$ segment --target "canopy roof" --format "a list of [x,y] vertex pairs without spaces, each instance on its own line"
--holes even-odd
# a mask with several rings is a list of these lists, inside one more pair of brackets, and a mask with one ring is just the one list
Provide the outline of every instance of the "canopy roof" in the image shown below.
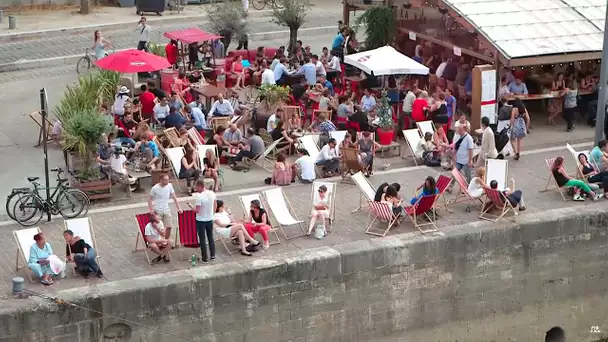
[[367,73],[377,76],[388,75],[404,74],[427,75],[429,72],[429,68],[400,53],[390,46],[385,46],[377,49],[366,51],[355,54],[344,56],[345,63],[356,67]]
[[165,32],[164,36],[170,39],[180,41],[187,44],[219,39],[221,36],[203,31],[198,28],[188,28],[188,29]]

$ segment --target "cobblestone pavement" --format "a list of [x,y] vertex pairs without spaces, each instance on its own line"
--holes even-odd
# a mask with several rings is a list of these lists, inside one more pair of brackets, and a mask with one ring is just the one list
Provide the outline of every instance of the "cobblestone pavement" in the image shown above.
[[[23,60],[33,60],[84,54],[84,49],[92,46],[92,34],[78,35],[69,35],[32,40],[0,43],[0,64],[11,63]],[[165,32],[197,26],[204,30],[210,29],[204,17],[197,21],[187,20],[177,20],[173,22],[164,22],[151,25],[152,29],[151,41],[155,43],[168,41],[161,35]],[[310,12],[307,22],[303,25],[301,29],[332,26],[340,19],[341,13],[325,11],[315,9]],[[112,31],[104,33],[105,38],[109,40],[116,50],[136,47],[138,35],[134,30]],[[249,25],[250,33],[256,33],[287,30],[286,26],[282,27],[273,22],[270,15],[253,17],[249,18]]]
[[[147,265],[143,252],[133,252],[137,231],[134,214],[146,212],[145,203],[136,209],[119,209],[90,215],[95,229],[99,253],[102,257],[102,266],[109,281],[160,273],[191,267],[189,261],[179,261],[180,254],[186,258],[200,254],[200,250],[180,248],[173,251],[173,260],[170,264]],[[359,206],[360,192],[354,184],[340,184],[337,194],[336,220],[333,229],[333,233],[321,241],[307,236],[285,241],[281,235],[281,244],[272,246],[266,251],[257,252],[253,258],[259,258],[268,253],[273,254],[295,249],[305,249],[323,246],[329,246],[351,241],[372,238],[364,233],[368,216],[368,210],[350,213]],[[592,205],[605,206],[604,200],[593,205],[588,201],[584,203],[564,202],[556,192],[538,192],[545,186],[549,173],[544,163],[544,159],[561,155],[567,156],[565,148],[563,151],[539,153],[523,156],[521,161],[509,161],[509,176],[515,178],[517,188],[523,190],[524,196],[528,209],[520,215],[533,215],[537,212],[569,206]],[[401,194],[407,199],[413,195],[417,186],[429,175],[436,176],[438,171],[424,167],[407,170],[393,170],[373,176],[370,180],[373,186],[377,186],[383,182],[399,182],[402,186]],[[15,275],[15,258],[17,250],[11,231],[22,227],[11,225],[0,230],[0,269],[2,276],[0,280],[0,293],[9,291],[11,278]],[[307,225],[310,206],[311,186],[293,184],[283,188],[298,217]],[[478,210],[475,206],[469,214],[464,209],[467,204],[463,203],[452,206],[453,214],[439,209],[440,217],[438,223],[440,230],[447,230],[454,226],[478,220]],[[79,277],[70,276],[51,287],[43,287],[37,284],[27,284],[27,287],[35,291],[53,292],[61,289],[94,284],[107,280],[90,279],[86,280]],[[39,225],[58,255],[63,255],[63,245],[61,235],[63,220],[57,219],[48,224]],[[218,194],[219,198],[225,201],[236,215],[241,215],[242,211],[237,195],[225,196]],[[398,226],[392,229],[389,234],[421,234],[406,220]],[[222,245],[218,244],[216,264],[231,260],[239,260],[246,258],[237,254],[228,256]],[[567,167],[570,171],[574,170],[574,160],[567,158]],[[298,232],[299,227],[287,227],[287,234],[294,234]],[[22,269],[17,274],[24,276],[26,271]],[[205,267],[206,264],[198,263],[196,267]]]

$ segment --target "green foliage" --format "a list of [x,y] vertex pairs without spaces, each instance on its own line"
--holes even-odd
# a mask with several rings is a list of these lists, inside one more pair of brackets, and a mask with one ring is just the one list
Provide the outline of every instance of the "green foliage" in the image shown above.
[[379,119],[378,122],[379,127],[385,130],[392,130],[394,123],[392,117],[392,108],[389,101],[386,91],[383,91],[379,100],[379,104],[376,110]]
[[266,103],[271,106],[276,104],[282,101],[286,101],[289,97],[290,91],[290,86],[284,87],[277,85],[263,84],[259,89],[259,93],[261,98],[263,98]]
[[230,0],[232,1],[220,2],[209,5],[209,8],[207,12],[207,18],[210,24],[211,30],[221,35],[229,42],[233,37],[238,38],[247,35],[248,31],[247,21],[244,19],[246,15],[241,1]]
[[149,46],[149,52],[157,56],[164,57],[166,57],[166,53],[165,48],[164,46],[160,44],[150,43]]
[[273,7],[273,20],[277,25],[288,27],[290,30],[290,40],[289,47],[290,51],[294,49],[297,39],[297,30],[304,24],[309,13],[311,4],[309,0],[275,0],[283,2],[283,5],[280,9],[277,5]]
[[67,120],[63,122],[64,133],[63,138],[63,148],[69,150],[77,151],[86,169],[90,167],[94,153],[102,135],[108,132],[110,128],[102,114],[97,109],[85,111],[75,111]]
[[365,47],[369,50],[375,49],[390,44],[394,38],[396,24],[394,18],[392,8],[385,6],[374,6],[367,9],[356,21],[356,27],[365,25]]

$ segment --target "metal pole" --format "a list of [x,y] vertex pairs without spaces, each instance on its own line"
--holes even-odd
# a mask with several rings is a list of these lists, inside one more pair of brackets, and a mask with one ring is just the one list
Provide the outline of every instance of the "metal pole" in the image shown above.
[[[50,183],[49,176],[48,153],[47,145],[48,135],[47,122],[48,112],[47,114],[48,105],[46,89],[42,88],[40,92],[41,115],[42,119],[43,143],[44,164],[46,195],[46,202],[50,201]],[[51,222],[51,213],[49,210],[47,213],[47,221]]]
[[595,143],[597,143],[604,138],[604,132],[606,108],[606,93],[608,70],[608,8],[607,6],[604,32],[603,51],[602,56],[600,76],[600,81],[598,91],[598,102],[596,115],[595,138]]

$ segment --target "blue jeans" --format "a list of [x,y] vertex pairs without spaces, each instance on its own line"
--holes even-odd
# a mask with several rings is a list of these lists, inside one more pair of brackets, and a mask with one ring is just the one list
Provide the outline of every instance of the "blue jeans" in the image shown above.
[[469,182],[471,181],[471,169],[468,164],[461,164],[457,162],[455,164],[456,169],[462,173],[468,183]]
[[124,137],[118,137],[120,138],[116,138],[113,142],[114,145],[122,145],[123,143],[127,143],[130,147],[134,147],[136,143],[132,138]]
[[199,243],[201,250],[201,257],[203,261],[208,261],[208,257],[206,248],[206,244],[205,237],[209,244],[209,253],[212,259],[215,257],[215,244],[213,234],[213,221],[200,221],[196,220],[196,227]]
[[80,253],[73,254],[73,258],[79,272],[97,273],[100,269],[98,264],[96,260],[96,251],[91,247],[86,254]]

